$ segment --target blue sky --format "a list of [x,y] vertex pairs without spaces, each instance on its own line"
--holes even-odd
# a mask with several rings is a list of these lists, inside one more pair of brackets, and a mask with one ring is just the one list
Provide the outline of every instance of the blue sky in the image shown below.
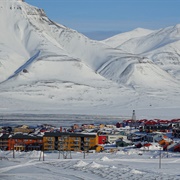
[[180,21],[180,9],[179,11],[180,4],[180,0],[24,0],[30,4],[44,9],[48,17],[54,21],[76,30],[84,33],[90,36],[94,36],[94,40],[98,34],[109,36],[114,33],[129,31],[138,27],[146,28],[151,29],[157,29],[178,24]]

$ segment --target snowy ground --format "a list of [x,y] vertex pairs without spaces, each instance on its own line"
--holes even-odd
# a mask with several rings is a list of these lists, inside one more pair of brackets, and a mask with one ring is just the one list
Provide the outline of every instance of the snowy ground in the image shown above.
[[179,51],[180,43],[179,39],[180,25],[169,27],[155,31],[139,28],[127,33],[123,33],[104,41],[94,41],[77,32],[77,31],[56,23],[49,19],[41,8],[39,9],[30,5],[25,2],[14,0],[8,0],[4,1],[0,1],[0,25],[1,23],[0,35],[0,117],[4,117],[4,114],[20,113],[25,114],[71,114],[94,115],[115,115],[121,117],[131,117],[133,110],[136,110],[137,119],[145,118],[150,119],[156,118],[165,119],[180,118],[180,85],[179,80],[180,75],[179,70],[180,60]]
[[127,179],[145,179],[149,180],[151,179],[176,180],[180,179],[179,165],[180,165],[180,153],[169,153],[167,158],[167,152],[162,152],[161,168],[159,168],[159,150],[152,150],[140,153],[140,149],[130,149],[126,148],[115,153],[92,153],[86,154],[85,160],[83,157],[83,153],[72,153],[72,159],[58,159],[58,153],[45,153],[45,161],[39,161],[40,152],[33,151],[33,152],[15,152],[16,159],[12,159],[12,152],[0,152],[0,157],[4,157],[0,162],[0,179],[5,180],[12,180],[10,179],[18,180],[23,179],[29,180],[33,179],[37,180],[46,179],[76,180],[83,179],[90,180],[94,179],[95,180],[108,179],[112,180]]

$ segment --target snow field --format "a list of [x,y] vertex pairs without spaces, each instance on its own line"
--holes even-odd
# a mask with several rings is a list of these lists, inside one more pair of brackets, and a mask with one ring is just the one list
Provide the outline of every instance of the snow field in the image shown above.
[[94,114],[107,115],[111,114],[123,116],[130,116],[134,108],[140,114],[136,117],[154,118],[179,118],[180,114],[180,94],[179,72],[180,56],[179,43],[180,37],[179,33],[180,25],[169,27],[155,31],[138,28],[130,32],[123,33],[103,41],[96,41],[89,39],[76,31],[56,23],[49,19],[43,11],[26,3],[15,0],[7,0],[5,1],[0,1],[0,22],[1,26],[0,35],[0,82],[4,81],[14,73],[34,55],[40,51],[40,54],[35,61],[28,65],[26,73],[21,72],[10,80],[0,85],[0,113],[9,113],[18,112],[25,113],[44,112],[59,113]]
[[[72,152],[72,159],[58,159],[58,153],[45,153],[45,161],[39,161],[39,152],[34,152],[36,151],[26,153],[24,152],[15,152],[16,157],[14,160],[12,157],[12,152],[0,152],[0,157],[5,157],[8,159],[2,159],[0,165],[0,178],[4,180],[12,179],[21,179],[25,178],[29,180],[30,179],[58,179],[60,176],[62,180],[73,179],[89,179],[87,180],[94,179],[107,179],[111,179],[115,180],[122,179],[153,179],[178,180],[180,175],[179,172],[180,156],[179,154],[169,153],[169,157],[163,156],[162,157],[161,169],[159,169],[159,150],[143,151],[142,155],[138,155],[139,153],[139,149],[128,149],[119,151],[116,153],[92,153],[86,154],[86,158],[83,160],[83,153],[78,153]],[[156,153],[156,157],[154,156]]]

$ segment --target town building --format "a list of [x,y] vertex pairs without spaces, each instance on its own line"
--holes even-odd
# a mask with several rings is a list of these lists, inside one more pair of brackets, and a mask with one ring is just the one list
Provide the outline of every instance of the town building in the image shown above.
[[8,145],[8,150],[25,151],[40,150],[42,149],[43,141],[43,137],[41,136],[27,135],[29,134],[16,133],[18,134],[11,135],[9,136]]
[[8,146],[9,134],[0,134],[0,150],[8,150]]
[[60,150],[67,151],[77,151],[86,150],[95,149],[98,143],[98,138],[97,134],[93,133],[86,134],[78,133],[59,132],[45,132],[44,136],[43,137],[44,151]]

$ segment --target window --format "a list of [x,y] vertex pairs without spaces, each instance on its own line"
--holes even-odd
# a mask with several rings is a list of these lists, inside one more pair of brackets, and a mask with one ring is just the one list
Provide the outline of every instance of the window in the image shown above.
[[85,141],[90,141],[90,138],[87,138],[86,136]]

